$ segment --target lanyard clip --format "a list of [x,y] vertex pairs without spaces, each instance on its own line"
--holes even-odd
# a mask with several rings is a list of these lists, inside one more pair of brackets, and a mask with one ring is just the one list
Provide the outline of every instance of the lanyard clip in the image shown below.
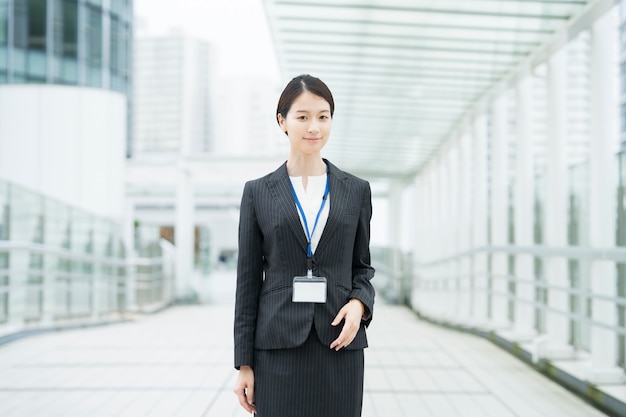
[[308,257],[307,260],[307,278],[311,279],[312,277],[313,261],[312,257]]

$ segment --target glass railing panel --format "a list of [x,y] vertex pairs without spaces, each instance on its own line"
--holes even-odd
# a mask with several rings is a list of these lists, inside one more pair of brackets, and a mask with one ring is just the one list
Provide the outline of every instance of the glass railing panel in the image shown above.
[[[98,311],[102,314],[106,314],[116,310],[117,306],[116,302],[117,280],[114,274],[114,269],[111,264],[103,263],[96,265],[94,272],[95,276],[94,283],[97,287],[95,292],[98,296]],[[104,219],[94,219],[94,253],[96,256],[111,259],[113,251],[114,225],[111,221]]]
[[[37,320],[41,314],[42,258],[40,254],[23,251],[15,251],[9,254],[8,284],[13,288],[8,307],[11,320],[15,318],[28,321]],[[8,238],[12,241],[26,243],[36,243],[41,244],[43,240],[43,215],[42,198],[33,192],[17,187],[11,187],[9,191],[9,229]]]
[[[17,186],[0,181],[0,334],[3,324],[10,324],[13,329],[28,323],[33,326],[44,325],[76,319],[96,319],[113,314],[122,314],[128,309],[139,307],[139,310],[163,306],[171,301],[171,277],[164,278],[160,228],[148,225],[141,227],[137,259],[126,259],[126,251],[123,242],[121,225],[110,219],[101,218]],[[172,249],[168,247],[167,271],[173,271],[174,258],[171,254]]]
[[[69,315],[69,297],[67,297],[67,288],[69,284],[69,271],[70,261],[65,257],[49,253],[44,255],[44,281],[48,287],[56,295],[51,297],[49,293],[44,304],[44,314],[54,317],[58,316],[64,317]],[[69,207],[55,200],[49,199],[44,202],[45,222],[45,237],[44,242],[46,246],[61,249],[70,249],[71,241],[71,215]],[[63,294],[62,296],[55,296]]]
[[[92,291],[93,282],[92,277],[94,266],[92,262],[83,259],[82,261],[72,262],[71,275],[69,278],[68,292],[70,310],[69,314],[73,317],[80,317],[89,316],[93,306]],[[93,225],[93,216],[81,210],[72,209],[72,242],[71,249],[73,253],[81,255],[92,255],[94,234]]]

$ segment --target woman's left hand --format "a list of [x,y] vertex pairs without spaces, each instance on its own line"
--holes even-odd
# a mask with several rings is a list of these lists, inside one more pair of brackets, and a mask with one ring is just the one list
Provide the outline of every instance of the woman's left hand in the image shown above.
[[335,326],[339,325],[342,320],[345,320],[344,325],[340,334],[336,340],[331,343],[330,348],[337,351],[348,346],[356,336],[360,328],[362,318],[365,310],[361,301],[357,299],[351,299],[348,303],[344,305],[330,325]]

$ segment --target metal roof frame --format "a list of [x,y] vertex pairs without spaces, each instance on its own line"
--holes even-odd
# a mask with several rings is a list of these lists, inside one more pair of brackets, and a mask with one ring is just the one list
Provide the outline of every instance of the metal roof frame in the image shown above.
[[324,154],[343,168],[370,179],[390,178],[409,179],[416,175],[472,117],[483,109],[487,102],[510,86],[520,77],[529,73],[551,53],[589,26],[590,22],[609,9],[618,0],[319,0],[263,0],[283,77],[287,80],[302,73],[318,76],[328,84],[335,97],[336,110],[332,136]]

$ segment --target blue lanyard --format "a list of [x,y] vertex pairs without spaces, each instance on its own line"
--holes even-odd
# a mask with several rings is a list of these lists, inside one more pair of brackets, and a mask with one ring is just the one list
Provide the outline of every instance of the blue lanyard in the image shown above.
[[306,232],[307,236],[307,247],[308,269],[311,270],[312,268],[312,260],[313,256],[312,249],[311,240],[317,226],[319,218],[325,206],[328,197],[329,191],[329,179],[327,174],[325,191],[323,196],[321,205],[316,217],[312,232],[309,229],[308,224],[306,216],[292,183],[290,182],[291,187],[295,202],[302,217]]

